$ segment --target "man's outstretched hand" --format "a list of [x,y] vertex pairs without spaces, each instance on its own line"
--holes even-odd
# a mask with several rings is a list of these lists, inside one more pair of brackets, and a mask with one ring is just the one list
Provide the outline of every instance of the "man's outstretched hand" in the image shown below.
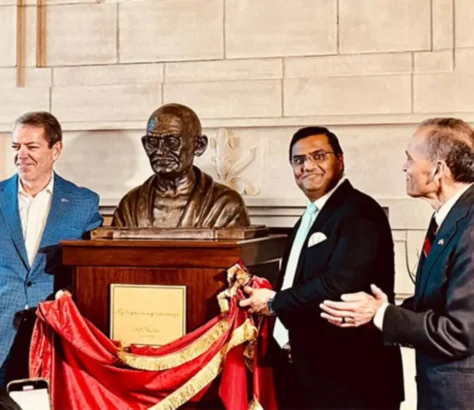
[[325,319],[333,325],[343,328],[352,328],[364,325],[372,321],[377,311],[383,304],[388,303],[387,295],[379,288],[372,284],[371,287],[372,295],[362,292],[341,295],[341,301],[324,301],[320,306],[323,311],[320,316]]

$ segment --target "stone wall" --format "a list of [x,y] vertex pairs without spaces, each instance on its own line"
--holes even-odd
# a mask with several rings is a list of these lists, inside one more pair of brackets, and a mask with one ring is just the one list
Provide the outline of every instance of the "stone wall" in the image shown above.
[[[25,47],[25,87],[16,87],[17,13],[16,0],[0,0],[0,111],[1,152],[0,178],[15,172],[9,162],[9,132],[11,124],[18,115],[29,110],[51,110],[62,122],[65,132],[65,152],[57,168],[63,175],[100,192],[104,205],[113,206],[125,192],[145,179],[150,171],[140,143],[147,117],[152,110],[165,102],[178,102],[190,105],[201,118],[207,134],[223,143],[221,127],[232,137],[233,147],[226,146],[234,162],[247,158],[245,167],[236,175],[220,176],[241,188],[247,183],[252,183],[245,196],[253,222],[276,226],[291,226],[302,211],[305,201],[293,182],[287,159],[287,144],[292,133],[300,126],[318,124],[330,126],[339,135],[346,154],[347,174],[357,187],[371,194],[388,208],[397,246],[397,292],[406,295],[413,290],[405,266],[413,266],[430,212],[429,206],[409,199],[405,196],[403,175],[404,145],[419,121],[431,116],[456,115],[468,120],[474,120],[474,38],[470,25],[474,12],[472,0],[94,0],[46,0],[45,67],[36,67],[37,39],[37,0],[26,0],[24,41]],[[217,177],[213,159],[217,152],[210,149],[197,163]]]
[[[14,173],[9,157],[10,125],[19,114],[31,110],[49,110],[59,117],[65,131],[65,151],[56,169],[63,175],[100,193],[103,206],[113,207],[126,191],[143,181],[151,172],[140,143],[148,114],[162,103],[177,102],[190,105],[202,119],[206,134],[227,150],[238,171],[220,178],[243,190],[254,222],[275,226],[292,226],[306,203],[294,183],[287,159],[287,143],[296,128],[307,125],[327,125],[338,134],[346,154],[346,172],[353,183],[388,207],[396,244],[397,293],[401,297],[412,292],[413,286],[407,271],[413,271],[431,211],[425,203],[406,198],[403,173],[404,147],[419,121],[432,116],[452,115],[474,121],[474,35],[471,28],[474,15],[474,0],[101,0],[46,0],[45,67],[36,67],[37,37],[36,0],[26,0],[25,61],[25,87],[16,87],[17,11],[16,0],[0,0],[0,158],[0,179]],[[197,162],[205,170],[218,178],[214,160],[217,151],[211,147]]]

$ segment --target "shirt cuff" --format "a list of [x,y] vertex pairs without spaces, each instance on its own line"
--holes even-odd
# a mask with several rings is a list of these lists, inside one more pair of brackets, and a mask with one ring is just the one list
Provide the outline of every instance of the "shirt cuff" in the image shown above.
[[373,322],[376,327],[380,330],[382,331],[383,325],[383,321],[385,313],[386,310],[389,305],[389,303],[385,302],[385,303],[381,305],[379,309],[377,311],[373,319]]

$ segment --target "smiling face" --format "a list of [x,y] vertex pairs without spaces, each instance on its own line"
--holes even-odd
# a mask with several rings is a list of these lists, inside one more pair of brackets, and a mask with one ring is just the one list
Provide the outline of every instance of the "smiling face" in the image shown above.
[[414,197],[428,197],[437,190],[438,183],[435,177],[436,167],[430,160],[428,152],[427,135],[431,129],[428,127],[423,127],[414,134],[407,147],[406,152],[406,162],[402,168],[406,174],[406,191],[409,196]]
[[32,183],[49,179],[53,170],[54,162],[58,159],[62,149],[62,143],[58,142],[50,148],[44,134],[44,128],[26,125],[21,125],[14,128],[12,139],[13,157],[16,168],[21,181],[28,183]]
[[331,190],[342,177],[344,166],[343,154],[335,155],[326,135],[320,134],[302,138],[293,145],[291,156],[292,166],[296,183],[309,199],[313,201],[319,198]]

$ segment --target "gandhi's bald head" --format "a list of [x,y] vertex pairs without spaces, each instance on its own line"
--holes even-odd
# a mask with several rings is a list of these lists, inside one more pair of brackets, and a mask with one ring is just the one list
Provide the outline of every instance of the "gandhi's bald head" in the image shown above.
[[147,132],[154,130],[158,122],[166,122],[171,119],[178,120],[182,123],[184,133],[190,136],[196,136],[201,135],[202,130],[200,121],[195,112],[190,107],[178,104],[172,103],[170,104],[166,104],[157,109],[150,116],[147,125]]
[[151,165],[155,173],[166,174],[178,174],[186,171],[192,166],[193,162],[194,156],[199,156],[206,150],[208,141],[206,136],[201,135],[202,131],[201,124],[195,112],[188,107],[178,104],[166,104],[154,111],[151,115],[148,121],[146,134],[142,139],[145,150],[150,160]]

